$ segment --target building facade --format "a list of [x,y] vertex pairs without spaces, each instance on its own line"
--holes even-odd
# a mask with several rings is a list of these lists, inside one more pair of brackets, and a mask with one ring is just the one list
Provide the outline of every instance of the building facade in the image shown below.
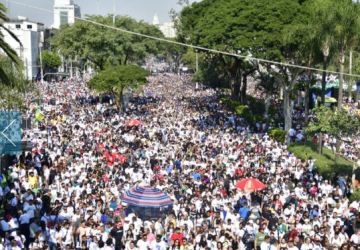
[[166,38],[175,38],[176,36],[176,30],[174,26],[174,23],[172,22],[168,22],[161,24],[159,27],[159,28],[162,32]]
[[174,22],[168,22],[161,24],[159,20],[159,18],[157,14],[155,14],[153,18],[153,20],[152,24],[160,29],[160,30],[164,35],[167,38],[175,38],[176,36],[176,30],[174,24]]
[[31,80],[37,77],[40,70],[39,62],[40,48],[40,44],[42,44],[44,40],[44,24],[30,21],[24,17],[18,17],[18,18],[4,23],[4,26],[12,32],[21,42],[20,44],[5,30],[0,30],[4,36],[4,40],[13,48],[24,63],[24,72],[26,79]]
[[53,28],[58,29],[63,25],[69,24],[73,24],[75,21],[76,17],[81,17],[81,13],[80,8],[79,6],[75,4],[73,0],[55,0],[54,9],[54,19]]

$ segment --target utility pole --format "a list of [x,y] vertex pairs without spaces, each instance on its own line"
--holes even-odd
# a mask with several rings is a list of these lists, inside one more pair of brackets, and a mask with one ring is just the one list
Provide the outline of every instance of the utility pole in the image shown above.
[[28,64],[28,60],[29,59],[25,58],[25,62],[26,74],[26,79],[29,80],[29,74],[28,70],[29,70]]
[[196,55],[196,72],[198,72],[199,68],[199,64],[198,51],[197,50],[195,51]]
[[42,47],[43,45],[41,41],[39,44],[39,48],[40,64],[40,72],[41,82],[43,85],[44,81],[44,75],[43,68],[42,53]]
[[73,62],[71,58],[70,63],[70,78],[73,78]]
[[[351,101],[352,97],[352,89],[353,85],[352,82],[352,78],[353,77],[349,76],[348,88],[349,96],[349,101]],[[350,76],[352,74],[353,52],[354,51],[350,50],[349,61],[349,72]]]
[[115,4],[115,0],[113,0],[113,25],[115,28],[115,11],[116,9]]

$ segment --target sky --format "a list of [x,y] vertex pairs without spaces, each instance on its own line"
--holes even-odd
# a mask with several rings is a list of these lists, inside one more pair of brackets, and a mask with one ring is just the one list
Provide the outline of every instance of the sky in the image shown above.
[[[170,21],[169,12],[173,7],[176,11],[182,8],[177,4],[177,0],[73,0],[81,7],[82,18],[87,14],[98,14],[105,15],[113,12],[113,2],[115,2],[116,15],[127,15],[139,20],[143,20],[151,23],[155,13],[157,14],[161,23]],[[16,4],[16,2],[22,3],[28,5],[45,9],[53,10],[54,0],[0,0],[0,2],[5,4],[9,9],[9,13],[10,17],[14,18],[18,16],[23,16],[27,17],[31,20],[43,23],[48,26],[51,26],[53,22],[53,18],[52,13],[45,12]]]

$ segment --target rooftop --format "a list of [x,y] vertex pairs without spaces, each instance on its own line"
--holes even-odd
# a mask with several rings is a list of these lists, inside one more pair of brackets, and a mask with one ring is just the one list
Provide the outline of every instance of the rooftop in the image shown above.
[[39,25],[44,26],[44,24],[43,23],[30,20],[26,17],[22,16],[18,16],[17,18],[12,18],[5,22],[8,23],[19,23],[26,22],[35,23]]

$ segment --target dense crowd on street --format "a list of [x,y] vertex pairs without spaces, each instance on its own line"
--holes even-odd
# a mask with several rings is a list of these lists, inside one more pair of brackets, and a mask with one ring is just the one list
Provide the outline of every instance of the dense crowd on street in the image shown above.
[[[38,118],[32,129],[25,131],[25,138],[33,143],[33,150],[19,156],[1,176],[0,250],[36,249],[70,249],[109,250],[114,249],[163,250],[167,249],[190,250],[228,250],[232,249],[291,250],[360,249],[360,202],[350,202],[348,198],[352,191],[351,180],[344,176],[336,176],[332,179],[325,179],[317,173],[314,160],[301,161],[287,151],[285,146],[269,138],[265,131],[256,132],[240,117],[236,116],[219,103],[216,91],[190,83],[186,76],[165,73],[149,77],[149,83],[143,88],[143,93],[135,96],[124,112],[119,112],[109,97],[99,97],[87,89],[86,83],[78,79],[39,85],[44,100],[41,104],[29,103],[29,112],[35,114],[39,106],[44,116]],[[156,187],[169,195],[174,203],[170,211],[154,219],[143,219],[126,209],[128,205],[121,200],[121,194],[136,185]],[[237,181],[251,176],[266,184],[267,188],[256,192],[245,192],[235,187]],[[142,122],[140,126],[127,126],[128,119],[137,119]]]

